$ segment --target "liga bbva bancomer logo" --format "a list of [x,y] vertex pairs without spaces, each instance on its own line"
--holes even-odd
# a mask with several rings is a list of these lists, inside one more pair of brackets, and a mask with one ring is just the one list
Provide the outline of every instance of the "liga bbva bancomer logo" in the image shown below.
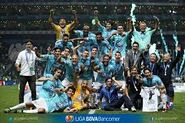
[[74,116],[70,115],[67,115],[65,118],[66,122],[73,122],[74,120]]

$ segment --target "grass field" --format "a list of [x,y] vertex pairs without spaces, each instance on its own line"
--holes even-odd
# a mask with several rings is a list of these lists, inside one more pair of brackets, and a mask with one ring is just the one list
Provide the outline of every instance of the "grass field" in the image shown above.
[[[42,121],[43,120],[39,120],[48,116],[47,114],[18,114],[12,113],[6,114],[2,111],[6,108],[17,104],[18,102],[18,91],[17,86],[0,86],[0,123],[41,123]],[[96,109],[95,114],[142,114],[148,118],[152,118],[152,116],[154,120],[148,120],[147,123],[150,121],[152,123],[184,123],[185,121],[185,93],[176,93],[175,96],[175,108],[164,113],[163,112],[149,113],[144,113],[140,111],[133,113],[129,111],[126,112],[122,111],[107,111],[97,110]],[[85,111],[78,112],[78,114],[88,114],[89,112],[89,110],[85,110]],[[64,113],[51,113],[53,114],[48,114],[51,115],[59,115]],[[66,121],[62,121],[61,123],[64,122]],[[13,118],[14,120],[11,119]]]

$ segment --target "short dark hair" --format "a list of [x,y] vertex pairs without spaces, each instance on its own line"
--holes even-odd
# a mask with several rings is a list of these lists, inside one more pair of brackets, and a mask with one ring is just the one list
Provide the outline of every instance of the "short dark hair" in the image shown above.
[[33,40],[31,39],[26,39],[24,43],[25,43],[25,44],[29,42],[33,45]]
[[69,91],[69,89],[73,90],[74,94],[76,90],[77,89],[73,86],[69,86],[66,91]]
[[152,72],[150,68],[146,67],[145,69],[144,67],[144,74],[146,70],[149,70],[147,71]]
[[135,42],[134,40],[133,45],[136,44],[139,46],[139,44],[136,40]]
[[104,54],[103,57],[104,58],[105,57],[109,57],[110,60],[110,56],[108,54]]
[[102,35],[102,32],[98,32],[97,31],[96,36],[98,35]]
[[60,67],[56,67],[52,69],[52,73],[54,76],[54,74],[57,70],[61,70],[63,73],[63,71]]
[[121,54],[121,52],[120,51],[116,51],[115,55],[117,53]]
[[56,51],[57,49],[62,50],[60,47],[55,47],[52,49]]
[[91,49],[96,48],[98,51],[98,46],[96,45],[92,45],[94,46],[90,49],[93,50]]
[[63,33],[63,37],[67,36],[68,38],[69,36],[69,35],[65,33],[64,35]]
[[108,77],[105,79],[105,84],[110,78],[112,82],[114,80],[110,77]]
[[87,48],[82,51],[84,52],[85,51],[89,52],[89,50]]

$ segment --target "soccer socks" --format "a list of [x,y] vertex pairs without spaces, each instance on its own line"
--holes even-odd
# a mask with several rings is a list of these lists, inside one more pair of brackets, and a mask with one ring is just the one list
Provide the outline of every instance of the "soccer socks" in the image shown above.
[[15,106],[11,107],[10,106],[10,110],[14,110],[19,109],[26,107],[26,104],[25,103],[21,103]]
[[35,110],[23,110],[23,113],[38,113],[38,109],[33,109]]

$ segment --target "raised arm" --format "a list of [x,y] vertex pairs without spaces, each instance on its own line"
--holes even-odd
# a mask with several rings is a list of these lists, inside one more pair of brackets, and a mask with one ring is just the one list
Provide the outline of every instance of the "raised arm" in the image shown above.
[[74,16],[74,20],[70,25],[69,31],[72,31],[74,29],[78,22],[77,15],[77,14],[76,10],[72,10],[73,16]]
[[54,10],[52,9],[50,10],[50,14],[48,20],[48,21],[52,26],[53,27],[57,26],[56,25],[53,20],[53,18]]

